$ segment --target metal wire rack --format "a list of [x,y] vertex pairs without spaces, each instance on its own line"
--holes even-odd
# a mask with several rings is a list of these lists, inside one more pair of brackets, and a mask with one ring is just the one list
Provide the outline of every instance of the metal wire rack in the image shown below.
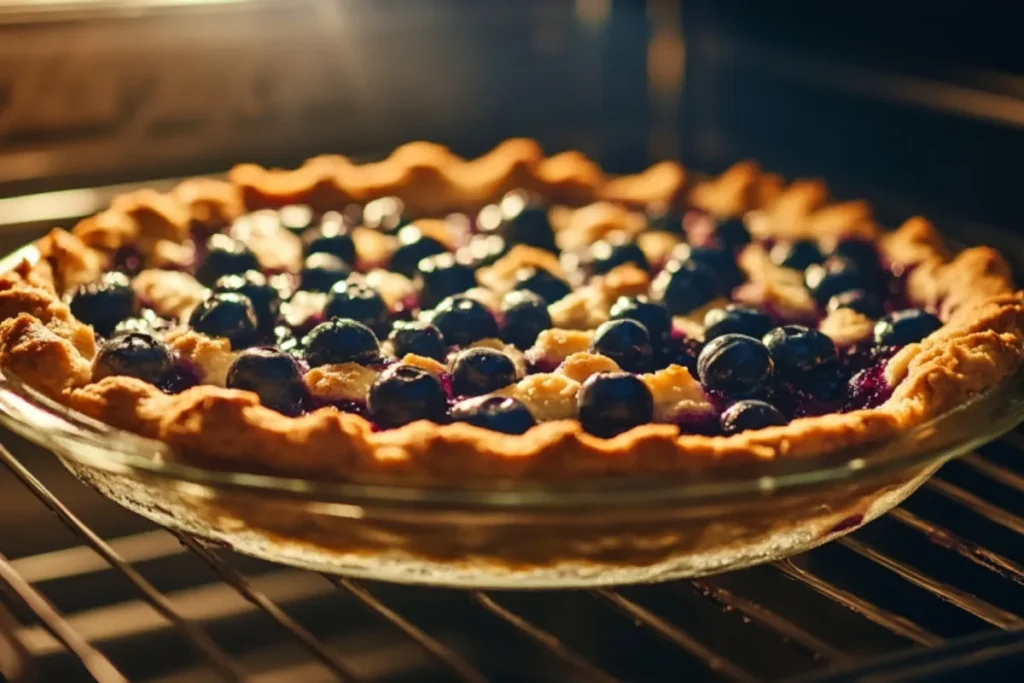
[[[849,537],[791,560],[694,581],[593,591],[487,592],[417,588],[348,580],[268,565],[151,525],[95,498],[79,513],[57,495],[48,480],[74,487],[52,459],[12,436],[4,438],[21,457],[0,445],[0,459],[37,505],[46,506],[73,539],[57,550],[9,559],[0,554],[0,674],[10,681],[249,681],[670,681],[882,681],[955,680],[958,672],[980,680],[1012,680],[1010,667],[1024,662],[1024,433],[1016,432],[949,465],[901,508]],[[96,515],[96,504],[118,520],[108,541],[84,519]]]

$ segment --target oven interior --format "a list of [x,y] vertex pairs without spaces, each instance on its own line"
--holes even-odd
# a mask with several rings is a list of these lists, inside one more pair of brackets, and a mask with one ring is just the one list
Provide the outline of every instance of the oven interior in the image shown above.
[[[432,139],[470,156],[513,134],[538,137],[550,151],[578,147],[612,170],[634,170],[659,158],[676,157],[695,169],[715,171],[748,156],[790,177],[825,176],[838,197],[866,197],[892,222],[918,212],[933,218],[954,241],[997,245],[1020,269],[1024,246],[1015,224],[1024,134],[1024,68],[1003,41],[1013,34],[1001,21],[948,16],[872,22],[868,8],[822,8],[786,13],[750,3],[596,0],[485,3],[466,0],[245,0],[114,2],[80,0],[54,3],[0,2],[0,239],[5,253],[43,231],[97,210],[125,184],[155,184],[187,174],[220,172],[238,160],[290,166],[323,151],[375,156],[409,139]],[[901,508],[844,539],[787,561],[694,581],[596,591],[474,592],[339,580],[249,559],[175,535],[119,508],[72,479],[52,456],[1,429],[0,679],[14,681],[462,681],[1012,681],[1024,660],[1024,431],[1018,431],[948,465]],[[935,32],[955,27],[959,38],[955,50]]]

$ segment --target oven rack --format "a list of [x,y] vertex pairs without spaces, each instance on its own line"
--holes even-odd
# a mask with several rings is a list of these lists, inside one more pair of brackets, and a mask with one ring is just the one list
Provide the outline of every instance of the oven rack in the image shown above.
[[[0,459],[13,476],[78,539],[63,550],[11,560],[0,554],[0,674],[9,680],[184,681],[594,681],[599,683],[676,680],[751,682],[765,680],[810,682],[956,680],[1009,680],[1010,666],[1024,663],[1024,477],[1024,432],[1018,431],[947,466],[901,508],[848,537],[790,560],[719,576],[652,586],[584,591],[464,591],[393,586],[326,576],[259,563],[188,536],[153,526],[106,541],[7,448],[0,445]],[[308,605],[328,600],[342,596],[346,634],[340,639]],[[180,586],[152,568],[189,558],[206,568]],[[185,644],[158,661],[137,655],[170,639]],[[278,659],[259,656],[290,642],[290,654]],[[81,586],[91,586],[98,600],[83,599]]]

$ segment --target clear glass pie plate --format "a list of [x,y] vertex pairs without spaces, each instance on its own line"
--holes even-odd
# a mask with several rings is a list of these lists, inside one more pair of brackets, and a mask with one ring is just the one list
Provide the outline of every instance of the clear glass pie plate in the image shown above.
[[[476,587],[570,587],[659,581],[725,571],[793,555],[852,531],[900,503],[945,462],[1003,434],[1024,419],[1024,371],[934,421],[867,449],[846,450],[818,459],[711,467],[700,476],[644,478],[585,479],[566,486],[504,480],[457,489],[426,482],[343,483],[206,469],[182,463],[165,444],[102,425],[44,397],[13,377],[0,374],[0,423],[55,453],[72,473],[118,503],[158,523],[264,559],[323,572],[397,582]],[[34,252],[29,247],[0,262],[0,272]]]

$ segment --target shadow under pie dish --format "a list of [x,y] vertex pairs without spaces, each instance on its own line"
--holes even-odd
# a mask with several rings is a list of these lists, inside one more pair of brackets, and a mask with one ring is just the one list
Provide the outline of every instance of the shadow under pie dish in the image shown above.
[[940,415],[1013,373],[1024,354],[1022,299],[1000,254],[982,246],[951,256],[930,222],[914,217],[892,232],[882,231],[865,202],[832,202],[822,181],[786,182],[746,161],[711,179],[697,179],[673,162],[662,162],[637,175],[612,177],[575,151],[546,157],[532,140],[508,140],[478,159],[465,160],[436,145],[412,142],[380,162],[356,165],[341,157],[319,157],[292,171],[236,166],[225,180],[192,179],[165,194],[145,190],[126,194],[70,231],[54,230],[35,244],[39,257],[0,275],[0,366],[47,396],[106,424],[168,443],[178,457],[210,467],[351,481],[406,477],[452,483],[481,479],[552,480],[693,472],[725,464],[807,458],[886,439]]

